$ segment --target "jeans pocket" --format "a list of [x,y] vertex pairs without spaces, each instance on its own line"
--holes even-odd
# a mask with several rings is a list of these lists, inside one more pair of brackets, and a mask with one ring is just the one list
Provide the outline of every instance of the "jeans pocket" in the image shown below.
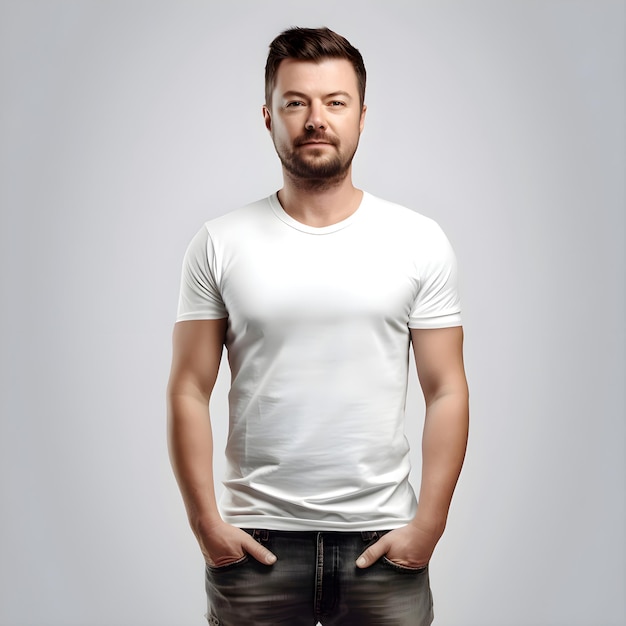
[[393,561],[386,556],[382,555],[381,561],[384,565],[399,572],[407,574],[419,574],[424,572],[428,569],[428,565],[421,567],[416,568],[402,565]]
[[247,562],[249,559],[248,555],[244,555],[237,559],[222,565],[217,566],[205,563],[207,571],[215,573],[230,571]]

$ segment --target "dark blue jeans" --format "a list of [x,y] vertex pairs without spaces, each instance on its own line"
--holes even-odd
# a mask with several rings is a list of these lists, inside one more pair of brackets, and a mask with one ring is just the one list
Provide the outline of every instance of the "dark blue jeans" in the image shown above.
[[219,567],[206,566],[206,586],[208,602],[208,622],[213,626],[313,626],[318,622],[325,626],[429,626],[433,619],[433,607],[427,568],[411,569],[393,563],[384,557],[367,569],[358,569],[354,563],[364,549],[386,532],[294,532],[259,530],[246,530],[279,558],[274,565],[266,566],[248,556],[234,563]]

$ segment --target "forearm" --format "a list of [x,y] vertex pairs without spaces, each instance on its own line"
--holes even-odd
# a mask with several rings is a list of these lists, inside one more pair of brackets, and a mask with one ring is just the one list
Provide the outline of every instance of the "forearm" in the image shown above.
[[168,440],[171,463],[185,504],[190,523],[194,531],[201,522],[205,523],[221,520],[216,503],[213,469],[213,441],[207,401],[194,396],[170,394],[168,398]]
[[423,462],[421,488],[416,516],[408,525],[391,531],[365,550],[357,560],[356,565],[360,568],[368,567],[374,563],[384,554],[391,560],[404,567],[415,568],[426,567],[445,527],[447,515],[453,492],[462,466],[467,439],[468,425],[468,403],[466,386],[461,385],[458,393],[449,392],[438,396],[427,405],[423,442]]
[[216,502],[212,464],[213,449],[212,432],[208,411],[208,401],[200,396],[188,395],[179,395],[168,393],[168,439],[171,462],[184,500],[191,526],[206,562],[214,566],[226,565],[238,560],[246,553],[266,565],[272,565],[277,558],[266,548],[240,529],[225,523],[220,516]]
[[451,500],[463,463],[467,443],[469,416],[467,387],[461,384],[458,389],[441,395],[427,405],[422,444],[422,475],[418,508],[414,522],[420,526],[441,534],[444,530]]

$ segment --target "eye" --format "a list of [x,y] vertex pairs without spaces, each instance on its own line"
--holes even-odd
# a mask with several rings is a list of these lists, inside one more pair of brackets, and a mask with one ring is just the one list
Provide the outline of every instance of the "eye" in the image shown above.
[[286,109],[287,108],[297,108],[303,106],[304,106],[304,102],[300,101],[290,101],[285,104]]
[[329,102],[329,105],[333,107],[340,107],[345,106],[345,102],[336,100]]

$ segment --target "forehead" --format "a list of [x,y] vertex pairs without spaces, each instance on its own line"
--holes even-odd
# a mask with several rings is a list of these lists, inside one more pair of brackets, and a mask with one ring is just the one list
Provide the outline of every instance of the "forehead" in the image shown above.
[[358,82],[356,73],[351,63],[345,59],[326,58],[319,62],[290,59],[286,59],[281,62],[276,73],[274,92],[279,97],[286,92],[293,91],[314,95],[318,93],[326,94],[340,91],[344,91],[358,98]]

